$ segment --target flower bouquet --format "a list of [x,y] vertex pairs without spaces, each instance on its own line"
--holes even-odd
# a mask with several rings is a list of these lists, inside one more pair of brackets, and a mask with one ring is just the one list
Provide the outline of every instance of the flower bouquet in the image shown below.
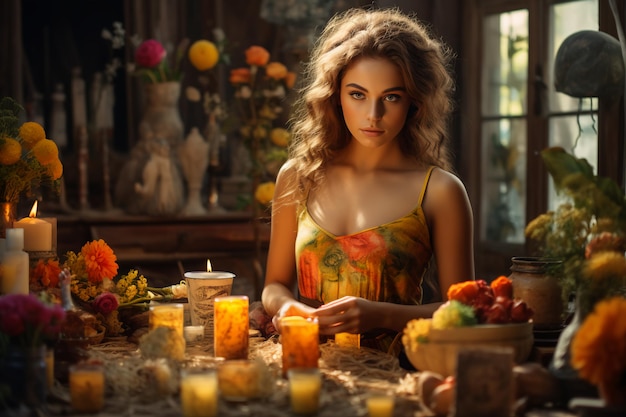
[[153,84],[174,81],[179,81],[182,75],[181,68],[181,62],[188,43],[188,39],[183,40],[178,47],[174,58],[172,62],[168,58],[167,50],[162,43],[155,39],[149,39],[138,42],[136,38],[133,43],[138,44],[134,54],[135,62],[128,65],[129,72],[139,76],[144,82]]

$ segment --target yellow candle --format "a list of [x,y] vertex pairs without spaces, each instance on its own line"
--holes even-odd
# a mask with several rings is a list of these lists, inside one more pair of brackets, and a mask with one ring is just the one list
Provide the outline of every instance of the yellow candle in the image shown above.
[[369,417],[393,417],[394,402],[394,398],[392,396],[374,395],[366,399],[366,403]]
[[24,229],[24,250],[33,252],[40,251],[52,251],[52,225],[47,221],[33,217],[26,217],[14,223],[14,227]]
[[317,318],[310,318],[306,319],[298,316],[283,317],[280,323],[281,327],[282,361],[282,365],[283,375],[287,376],[287,371],[291,368],[297,367],[302,368],[317,368],[320,354],[319,349],[319,328]]
[[47,385],[50,390],[54,385],[54,350],[52,349],[47,349],[46,354],[46,361]]
[[94,364],[77,364],[71,366],[69,370],[69,380],[71,403],[72,408],[77,412],[82,413],[95,413],[99,411],[103,408],[104,398],[104,384],[105,380],[102,366]]
[[343,347],[353,347],[360,348],[360,334],[342,333],[337,333],[334,338],[337,345]]
[[150,306],[149,319],[149,326],[150,330],[160,327],[167,327],[175,330],[184,340],[184,308],[183,304],[159,304],[157,305]]
[[229,401],[243,401],[258,397],[260,394],[261,371],[260,364],[255,361],[249,360],[228,360],[220,364],[218,368],[218,380],[220,393],[223,398]]
[[232,359],[248,359],[249,337],[249,301],[247,296],[227,296],[225,297],[216,297],[214,304],[214,353],[216,357],[222,357],[227,360]]
[[322,382],[321,379],[321,374],[318,368],[291,368],[288,372],[290,402],[292,411],[297,414],[315,414],[319,408],[319,400]]
[[198,370],[189,369],[183,370],[181,374],[180,393],[182,409],[184,417],[213,417],[217,416],[218,404],[218,384],[217,375],[214,369]]

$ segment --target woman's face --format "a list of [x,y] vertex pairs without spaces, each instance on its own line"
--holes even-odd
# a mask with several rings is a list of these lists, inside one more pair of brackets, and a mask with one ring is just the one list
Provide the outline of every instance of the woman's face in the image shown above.
[[344,120],[353,138],[362,145],[368,147],[380,147],[393,141],[397,136],[404,126],[411,102],[405,87],[405,83],[399,68],[388,59],[365,57],[356,60],[348,66],[341,81],[340,92],[340,101],[342,108]]

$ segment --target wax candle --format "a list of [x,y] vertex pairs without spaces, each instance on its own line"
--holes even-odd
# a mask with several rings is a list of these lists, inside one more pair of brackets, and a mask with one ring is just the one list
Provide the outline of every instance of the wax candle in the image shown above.
[[49,347],[46,351],[46,360],[45,358],[46,366],[46,371],[47,383],[48,389],[52,389],[54,385],[54,350]]
[[103,408],[104,400],[104,385],[105,379],[102,365],[94,364],[76,364],[69,367],[69,379],[71,406],[76,412],[83,413],[94,413],[99,411]]
[[292,411],[297,414],[315,414],[319,408],[319,401],[322,382],[321,379],[321,374],[318,368],[291,368],[288,372],[289,389],[290,397],[290,402]]
[[394,402],[394,398],[391,396],[385,396],[381,394],[377,394],[371,396],[366,399],[366,403],[369,417],[393,417]]
[[[188,294],[190,318],[192,325],[202,325],[210,329],[213,329],[214,311],[214,301],[216,297],[230,296],[235,275],[229,272],[208,270],[206,271],[189,271],[184,274]],[[209,260],[206,268],[210,268]]]
[[261,371],[260,364],[252,360],[226,360],[218,366],[218,380],[220,393],[223,398],[229,401],[243,401],[255,398],[260,395]]
[[214,304],[214,353],[216,357],[222,357],[227,360],[232,359],[248,359],[249,337],[249,300],[247,296],[236,296],[216,297]]
[[184,326],[184,335],[186,343],[194,343],[202,341],[204,337],[205,329],[204,325],[193,325],[189,326]]
[[334,338],[337,345],[343,347],[353,347],[360,348],[360,334],[342,333],[337,333]]
[[180,393],[182,409],[184,417],[213,417],[217,416],[218,406],[218,381],[215,369],[196,370],[194,369],[184,369],[181,373]]
[[29,252],[46,251],[52,251],[52,224],[42,219],[36,218],[37,208],[37,201],[35,201],[30,213],[29,217],[24,218],[14,223],[14,228],[20,228],[24,229],[24,250]]
[[58,238],[57,239],[58,233],[57,218],[55,217],[43,217],[41,219],[51,224],[51,249],[54,253],[57,250]]
[[150,306],[149,319],[149,326],[150,330],[159,327],[168,327],[174,330],[179,334],[181,338],[184,338],[184,308],[183,304],[176,303],[178,304],[159,304]]
[[282,361],[282,365],[283,375],[286,376],[289,369],[294,367],[307,368],[314,368],[318,367],[318,360],[320,355],[319,348],[319,328],[317,318],[305,318],[297,316],[292,316],[288,317],[283,317],[280,322],[281,327]]

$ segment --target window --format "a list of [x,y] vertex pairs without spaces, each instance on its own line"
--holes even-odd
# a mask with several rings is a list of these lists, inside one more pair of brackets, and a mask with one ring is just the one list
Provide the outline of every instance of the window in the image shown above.
[[[468,187],[475,213],[477,274],[486,278],[507,273],[511,256],[521,256],[526,252],[524,230],[527,223],[538,214],[556,206],[558,198],[540,156],[540,151],[549,146],[560,146],[580,157],[584,157],[595,167],[599,165],[600,145],[599,137],[601,112],[598,98],[574,98],[556,90],[554,86],[554,63],[559,47],[569,35],[582,30],[600,30],[601,8],[598,0],[557,1],[553,0],[472,0],[470,21],[465,31],[472,34],[464,45],[464,51],[477,51],[477,63],[465,69],[464,110],[467,140],[472,148],[467,170],[471,172]],[[617,127],[619,121],[614,112],[609,114]],[[619,152],[620,144],[612,143],[613,152]]]

